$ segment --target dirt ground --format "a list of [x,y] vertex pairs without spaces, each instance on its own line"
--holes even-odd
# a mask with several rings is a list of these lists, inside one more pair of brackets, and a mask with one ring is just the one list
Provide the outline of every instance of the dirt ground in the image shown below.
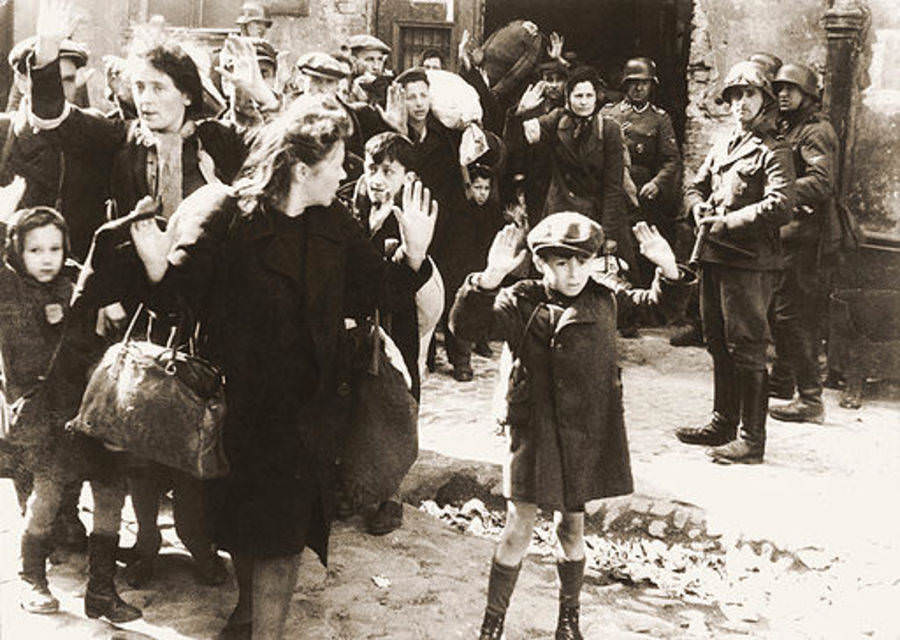
[[[723,552],[713,602],[640,582],[638,587],[591,573],[583,594],[582,628],[587,638],[900,638],[896,604],[900,599],[900,527],[896,513],[900,446],[900,404],[890,396],[867,398],[862,411],[837,409],[837,395],[829,392],[825,426],[770,424],[766,465],[742,468],[718,467],[707,462],[701,450],[681,445],[670,434],[674,427],[703,419],[712,403],[709,358],[701,349],[670,349],[663,330],[651,330],[635,341],[622,341],[627,419],[638,496],[631,508],[664,509],[667,503],[695,505],[706,513],[708,529],[721,536]],[[306,555],[291,607],[288,637],[324,639],[429,639],[474,638],[482,615],[492,543],[489,535],[465,535],[407,504],[404,528],[379,539],[363,533],[358,519],[336,525],[332,538],[333,557],[326,571],[311,555]],[[168,509],[161,518],[165,544],[156,579],[146,590],[130,590],[120,582],[121,595],[144,609],[144,618],[120,630],[83,617],[84,558],[73,556],[50,570],[51,587],[61,600],[63,612],[52,616],[27,616],[16,606],[19,518],[10,481],[0,480],[0,639],[214,638],[236,600],[234,587],[199,587],[193,582],[189,559],[176,541]],[[496,361],[475,357],[476,381],[462,385],[449,378],[445,363],[423,386],[420,447],[455,458],[493,463],[502,460],[505,444],[496,431],[491,409]],[[536,552],[526,560],[508,617],[508,638],[551,638],[556,618],[556,576],[552,557]],[[651,543],[638,541],[648,551],[659,549],[657,561],[674,547],[663,536]],[[133,521],[125,521],[123,544],[133,533]]]

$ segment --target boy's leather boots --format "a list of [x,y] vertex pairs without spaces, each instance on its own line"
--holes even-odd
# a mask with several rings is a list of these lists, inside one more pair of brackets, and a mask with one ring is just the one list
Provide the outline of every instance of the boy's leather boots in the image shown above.
[[583,640],[583,636],[580,631],[579,624],[580,606],[568,604],[564,602],[560,602],[559,609],[558,625],[555,634],[555,640]]

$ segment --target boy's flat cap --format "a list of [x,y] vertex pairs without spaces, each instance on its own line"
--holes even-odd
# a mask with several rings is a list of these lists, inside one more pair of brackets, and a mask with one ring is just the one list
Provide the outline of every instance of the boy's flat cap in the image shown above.
[[347,42],[347,46],[351,52],[359,50],[373,49],[385,53],[390,53],[390,47],[378,38],[367,34],[359,34],[350,37]]
[[303,55],[298,59],[296,65],[298,70],[305,74],[315,76],[338,80],[347,76],[350,74],[350,69],[343,63],[328,54],[320,52],[312,52]]
[[603,245],[604,235],[602,228],[599,224],[582,214],[574,212],[560,212],[548,216],[541,221],[528,233],[527,242],[530,250],[535,253],[543,249],[554,248],[571,251],[588,256],[597,254]]

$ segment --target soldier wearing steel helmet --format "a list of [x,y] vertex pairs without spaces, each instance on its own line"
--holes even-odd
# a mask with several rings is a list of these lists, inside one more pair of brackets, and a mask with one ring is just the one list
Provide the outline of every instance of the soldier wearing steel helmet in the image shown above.
[[[636,217],[647,221],[657,226],[670,243],[673,241],[675,209],[674,205],[682,163],[671,119],[663,109],[652,103],[655,91],[659,84],[656,66],[652,59],[643,57],[629,59],[624,66],[622,84],[626,96],[619,102],[604,106],[601,113],[620,123],[631,161],[630,176],[636,188],[640,207]],[[641,269],[648,272],[641,282],[648,282],[652,275],[652,269]]]
[[236,20],[241,36],[256,38],[265,38],[267,33],[273,22],[269,17],[266,9],[261,3],[255,2],[245,2],[241,8],[241,13]]
[[712,148],[685,192],[685,204],[700,230],[693,258],[700,268],[700,306],[706,344],[714,363],[714,409],[712,419],[704,426],[676,430],[676,436],[684,443],[712,445],[711,458],[720,463],[762,463],[765,445],[768,392],[766,349],[769,333],[767,314],[783,262],[779,228],[790,220],[794,199],[794,169],[789,147],[773,137],[778,104],[766,71],[755,62],[743,61],[734,66],[727,75],[721,97],[730,106],[736,120],[735,127],[714,141]]
[[818,75],[804,65],[789,63],[779,69],[773,84],[777,94],[780,114],[779,131],[784,140],[791,148],[797,175],[795,207],[790,222],[780,229],[785,253],[785,267],[775,292],[773,330],[776,352],[771,378],[770,395],[792,401],[788,404],[772,407],[769,414],[777,420],[821,423],[824,418],[821,382],[818,375],[817,356],[818,315],[821,309],[822,256],[833,251],[830,230],[837,228],[836,178],[838,150],[838,138],[828,118],[820,112]]

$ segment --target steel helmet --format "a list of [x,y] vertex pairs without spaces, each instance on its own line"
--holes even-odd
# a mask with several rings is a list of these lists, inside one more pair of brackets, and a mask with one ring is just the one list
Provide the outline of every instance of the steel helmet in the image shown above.
[[779,85],[785,84],[793,84],[800,88],[801,91],[813,98],[818,98],[819,93],[818,86],[818,77],[815,71],[808,67],[800,64],[793,63],[789,63],[782,66],[779,70],[773,82],[773,87],[777,92]]
[[730,69],[725,78],[720,96],[721,101],[727,102],[727,94],[730,89],[743,86],[752,86],[761,90],[765,96],[768,96],[770,100],[775,101],[776,99],[772,84],[764,68],[758,63],[751,61],[743,61],[736,64]]
[[647,57],[636,57],[628,60],[625,64],[623,70],[622,84],[632,80],[650,80],[657,84],[659,83],[655,61]]
[[773,54],[766,52],[757,52],[750,55],[747,59],[760,65],[765,69],[770,78],[774,78],[783,63],[779,57]]
[[241,8],[241,13],[236,20],[236,24],[243,25],[252,22],[263,22],[267,27],[271,26],[273,21],[269,18],[267,10],[261,3],[255,2],[245,2]]

